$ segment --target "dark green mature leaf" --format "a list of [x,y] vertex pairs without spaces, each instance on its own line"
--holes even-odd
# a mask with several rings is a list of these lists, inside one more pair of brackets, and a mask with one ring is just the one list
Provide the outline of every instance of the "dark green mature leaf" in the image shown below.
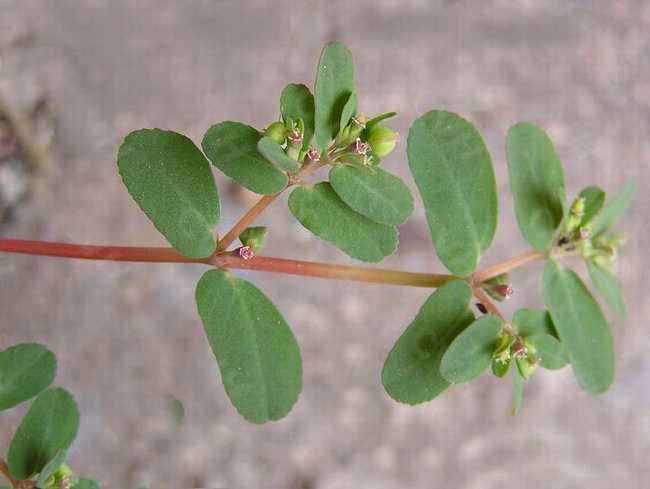
[[213,125],[206,133],[202,142],[203,150],[213,164],[228,176],[253,192],[260,194],[273,195],[283,190],[289,181],[286,174],[267,160],[258,152],[257,145],[262,136],[255,128],[239,122],[226,121]]
[[37,395],[51,384],[55,376],[57,365],[57,361],[55,355],[42,345],[31,343],[16,345],[0,352],[0,411],[11,408]]
[[454,383],[461,383],[470,381],[481,375],[491,362],[494,350],[498,341],[498,336],[502,326],[502,320],[495,316],[485,315],[475,321],[456,337],[444,354],[440,366],[440,372],[447,381]]
[[374,222],[351,209],[339,198],[328,182],[317,183],[313,188],[302,187],[296,188],[291,194],[288,202],[291,212],[302,225],[317,236],[340,249],[351,257],[368,262],[378,262],[395,251],[398,243],[398,237],[395,228]]
[[611,308],[619,315],[623,317],[626,315],[626,308],[624,299],[620,284],[616,277],[607,269],[599,265],[592,261],[587,261],[587,265],[590,277],[595,287],[602,295]]
[[424,204],[431,236],[439,257],[451,272],[460,276],[470,275],[477,267],[481,255],[491,244],[497,225],[497,199],[495,178],[490,156],[480,135],[471,123],[455,114],[443,111],[431,111],[416,120],[410,128],[408,139],[408,155],[410,167]]
[[454,339],[459,334],[475,319],[469,307],[472,296],[471,289],[465,281],[455,280],[443,285],[427,299],[415,318],[395,344],[384,365],[382,372],[382,382],[389,395],[395,400],[413,405],[431,400],[445,390],[451,384],[442,377],[439,369],[442,356]]
[[410,191],[400,178],[380,168],[356,167],[345,165],[339,165],[332,168],[329,175],[331,185],[341,199],[352,209],[370,219],[381,224],[394,225],[403,224],[413,211],[413,199]]
[[352,56],[349,50],[340,42],[331,42],[325,46],[320,58],[317,70],[315,85],[315,143],[321,149],[326,149],[329,142],[338,134],[342,110],[354,90],[354,77]]
[[117,160],[120,175],[130,194],[159,230],[175,248],[190,258],[202,258],[210,256],[214,252],[216,245],[212,230],[219,223],[220,212],[219,195],[207,160],[190,139],[178,133],[156,129],[143,129],[129,134],[120,147]]
[[289,84],[284,89],[281,96],[281,112],[285,120],[291,120],[296,121],[301,118],[304,124],[303,145],[304,150],[308,149],[314,134],[314,127],[315,107],[314,98],[307,86],[300,84]]
[[77,483],[73,488],[74,489],[100,489],[99,483],[97,481],[90,479],[84,478],[80,478]]
[[523,401],[525,379],[521,375],[518,369],[512,369],[513,373],[513,379],[514,383],[513,388],[513,405],[510,413],[514,416],[520,411]]
[[581,221],[580,226],[584,226],[590,222],[600,211],[604,205],[606,194],[600,187],[594,186],[590,186],[585,188],[580,192],[579,196],[584,198],[585,208],[583,216]]
[[554,235],[562,220],[566,203],[563,169],[552,142],[542,129],[530,123],[522,122],[511,127],[507,136],[507,158],[510,183],[514,197],[516,218],[524,238],[537,250],[544,251],[551,246]]
[[73,397],[66,390],[59,388],[51,388],[41,393],[33,403],[18,428],[11,442],[8,453],[7,460],[10,471],[18,479],[26,479],[42,471],[49,461],[53,459],[59,450],[66,450],[75,439],[79,424],[79,412]]
[[597,236],[610,228],[619,217],[627,210],[631,203],[634,195],[635,188],[632,183],[627,183],[619,195],[603,208],[601,213],[593,220],[591,228],[592,235],[593,237]]
[[287,415],[297,400],[302,387],[302,367],[299,349],[296,339],[282,316],[268,298],[250,282],[236,278],[224,270],[212,270],[205,273],[197,285],[196,298],[199,314],[203,322],[206,334],[219,366],[225,389],[237,411],[250,422],[259,423],[280,419]]
[[277,167],[284,171],[294,173],[300,169],[299,163],[295,160],[287,155],[280,145],[273,139],[266,137],[262,137],[257,144],[257,148],[260,154]]
[[339,134],[348,124],[353,116],[356,114],[358,101],[356,93],[352,92],[349,96],[341,112],[341,115],[339,127]]
[[37,488],[43,488],[48,480],[59,468],[66,461],[67,455],[67,451],[64,449],[57,451],[56,455],[47,464],[42,470],[39,474],[36,484]]
[[544,310],[522,308],[516,311],[512,319],[512,323],[516,326],[518,334],[524,337],[540,334],[546,334],[557,337],[557,333],[555,330],[551,316],[548,311]]
[[556,338],[548,334],[541,333],[530,336],[526,339],[532,343],[536,350],[535,354],[541,361],[541,366],[547,369],[555,370],[563,368],[569,361],[568,353],[560,341]]
[[590,394],[603,393],[613,381],[615,363],[612,337],[610,329],[599,306],[576,273],[554,261],[549,261],[544,272],[544,298],[560,338],[569,353],[574,372],[581,387]]

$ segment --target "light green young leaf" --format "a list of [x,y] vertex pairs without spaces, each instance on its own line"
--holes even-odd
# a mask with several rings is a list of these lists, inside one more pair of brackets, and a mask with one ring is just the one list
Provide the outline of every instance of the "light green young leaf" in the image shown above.
[[627,183],[619,195],[612,200],[609,204],[605,205],[600,214],[595,217],[592,222],[591,229],[592,236],[595,237],[609,229],[620,216],[627,210],[631,203],[634,195],[635,188],[632,183]]
[[42,345],[30,343],[16,345],[0,352],[0,411],[11,408],[35,396],[48,387],[54,379],[57,367],[57,361],[55,355]]
[[471,381],[481,375],[491,362],[494,350],[498,341],[498,335],[502,325],[502,320],[495,316],[485,315],[475,321],[456,337],[444,354],[440,366],[440,372],[445,379],[452,383],[462,383]]
[[206,133],[202,142],[203,150],[214,166],[218,168],[225,174],[243,186],[258,194],[273,195],[283,190],[289,181],[286,174],[267,160],[258,152],[257,145],[262,136],[255,128],[239,122],[226,121],[213,125]]
[[398,243],[398,237],[395,228],[374,222],[351,209],[339,198],[328,182],[317,183],[313,188],[298,187],[291,194],[288,202],[291,212],[302,225],[318,237],[340,249],[351,257],[368,262],[378,262],[395,251]]
[[518,414],[521,408],[523,402],[524,390],[525,379],[521,375],[518,369],[511,369],[513,372],[513,405],[511,411],[511,413],[513,416]]
[[624,298],[619,281],[609,270],[599,265],[592,261],[587,261],[588,272],[595,287],[602,295],[605,300],[608,304],[619,316],[624,317],[626,314],[626,308]]
[[540,359],[542,367],[553,370],[560,369],[564,367],[568,362],[569,358],[565,348],[557,338],[548,334],[541,333],[530,336],[526,339],[532,343],[536,350],[535,355]]
[[357,111],[357,107],[358,101],[356,92],[352,92],[349,96],[342,110],[341,115],[338,134],[342,133],[341,132],[348,124]]
[[603,206],[605,201],[606,194],[600,187],[594,186],[590,186],[585,188],[580,192],[579,196],[584,198],[585,208],[583,216],[581,221],[580,226],[584,226],[590,222],[599,213]]
[[308,149],[314,134],[314,125],[315,109],[314,98],[307,86],[300,84],[289,84],[284,89],[281,95],[281,112],[285,120],[297,121],[298,119],[302,119],[304,124],[303,145],[303,151]]
[[461,333],[475,318],[469,307],[472,296],[471,290],[466,281],[454,280],[443,285],[427,299],[414,320],[407,328],[392,348],[382,370],[382,382],[388,394],[395,400],[413,405],[429,401],[444,391],[450,384],[440,373],[440,362],[444,353],[457,335]]
[[615,364],[613,342],[610,329],[599,306],[576,273],[554,261],[549,261],[544,272],[544,297],[560,339],[568,351],[576,378],[583,389],[593,395],[604,392],[613,381]]
[[495,178],[490,156],[480,135],[471,123],[455,114],[442,111],[431,111],[416,120],[410,128],[408,139],[408,156],[410,167],[424,204],[431,236],[438,255],[447,268],[453,273],[460,276],[468,276],[476,269],[481,255],[491,244],[497,225],[497,199]]
[[340,198],[352,209],[370,219],[381,224],[394,225],[403,224],[413,211],[413,199],[410,191],[400,178],[380,168],[356,167],[345,165],[337,165],[332,168],[329,175],[331,185]]
[[257,144],[257,148],[260,154],[277,167],[286,172],[295,173],[300,169],[299,163],[295,160],[287,155],[280,145],[273,139],[266,137],[262,137]]
[[516,326],[518,334],[524,337],[540,334],[546,334],[557,337],[557,333],[555,330],[551,316],[548,311],[544,310],[522,308],[516,311],[512,319],[512,323]]
[[65,463],[67,456],[67,451],[64,449],[57,451],[56,455],[47,464],[39,474],[36,484],[37,488],[43,489],[48,479],[58,470],[61,465]]
[[219,195],[207,160],[190,139],[178,133],[156,129],[145,129],[129,133],[119,149],[117,160],[120,175],[130,194],[157,228],[178,251],[191,258],[202,258],[210,256],[214,252],[216,245],[212,231],[219,221],[220,213]]
[[41,393],[32,404],[17,430],[11,442],[7,456],[9,469],[13,476],[18,479],[26,479],[42,471],[49,461],[53,459],[59,450],[66,450],[75,439],[79,424],[79,412],[73,397],[66,390],[59,388],[51,388]]
[[342,110],[354,90],[354,78],[352,56],[349,50],[340,42],[331,42],[325,46],[320,58],[317,70],[315,85],[315,143],[322,150],[326,149],[329,143],[338,133]]
[[250,422],[259,424],[280,419],[287,415],[297,400],[302,387],[302,366],[298,344],[287,323],[269,299],[250,282],[236,278],[224,270],[211,270],[204,274],[196,287],[196,301],[209,343],[218,363],[225,389],[231,401],[239,413]]
[[552,142],[542,129],[530,123],[522,122],[511,127],[507,136],[507,158],[510,183],[514,197],[516,218],[524,238],[539,251],[544,251],[550,248],[554,235],[562,220],[566,203],[563,169]]

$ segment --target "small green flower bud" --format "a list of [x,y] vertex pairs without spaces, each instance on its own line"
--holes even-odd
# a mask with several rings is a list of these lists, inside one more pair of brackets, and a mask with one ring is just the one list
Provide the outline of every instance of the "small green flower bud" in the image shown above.
[[516,358],[516,362],[517,368],[520,374],[525,380],[529,379],[539,365],[539,360],[535,358],[527,357],[523,358]]
[[374,154],[381,158],[386,156],[392,152],[397,144],[398,134],[394,131],[386,126],[376,125],[369,131],[368,138],[368,142]]
[[267,228],[262,226],[256,227],[250,227],[245,229],[239,236],[239,238],[243,246],[244,247],[248,247],[255,254],[261,251],[265,243],[267,232]]
[[583,218],[582,217],[584,216],[585,206],[585,198],[583,197],[577,197],[572,204],[570,212],[577,217]]
[[268,126],[265,132],[265,136],[270,138],[275,141],[279,144],[283,144],[285,142],[287,134],[287,130],[285,126],[282,122],[276,121]]

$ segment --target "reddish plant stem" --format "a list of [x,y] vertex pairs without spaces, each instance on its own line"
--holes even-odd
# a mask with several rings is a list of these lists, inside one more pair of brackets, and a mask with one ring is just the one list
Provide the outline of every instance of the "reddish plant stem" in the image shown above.
[[472,283],[479,284],[485,281],[519,267],[530,262],[542,260],[548,257],[546,253],[533,251],[529,251],[516,256],[508,260],[478,271],[472,276]]
[[324,263],[258,256],[246,261],[233,253],[221,253],[205,259],[193,259],[185,257],[172,248],[154,247],[150,248],[83,245],[12,239],[0,239],[0,252],[68,258],[133,262],[183,263],[196,263],[225,268],[243,269],[353,281],[424,287],[437,287],[455,277],[448,275],[428,274],[391,270],[335,265]]
[[487,295],[484,290],[477,286],[473,287],[472,288],[474,296],[478,299],[480,303],[484,305],[489,314],[491,314],[503,319],[503,316],[495,304],[491,300]]
[[9,470],[9,469],[4,459],[0,458],[0,474],[2,474],[10,483],[14,488],[18,487],[19,483],[19,481],[14,478]]

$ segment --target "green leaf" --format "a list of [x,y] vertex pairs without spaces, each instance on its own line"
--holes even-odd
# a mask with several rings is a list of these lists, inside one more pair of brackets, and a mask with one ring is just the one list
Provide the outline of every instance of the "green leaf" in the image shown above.
[[389,225],[396,225],[404,223],[413,211],[413,199],[409,189],[400,178],[380,168],[355,167],[346,165],[337,165],[332,168],[329,175],[331,185],[340,198],[350,207],[357,212],[378,223]]
[[263,157],[257,150],[257,145],[262,136],[255,128],[239,122],[226,121],[213,125],[206,133],[202,142],[203,150],[213,164],[229,177],[250,190],[258,194],[273,195],[283,190],[289,181],[286,174]]
[[590,394],[603,393],[613,381],[615,363],[612,337],[610,329],[599,306],[576,273],[554,261],[549,261],[544,272],[544,297],[560,339],[569,352],[574,373],[581,387]]
[[455,280],[443,285],[427,299],[414,320],[407,328],[392,348],[382,370],[382,382],[388,394],[395,400],[413,405],[429,401],[444,391],[451,384],[442,377],[439,369],[442,356],[454,339],[459,334],[475,319],[469,307],[472,296],[471,289],[465,281]]
[[66,461],[67,455],[67,451],[64,449],[57,451],[56,455],[51,459],[39,474],[36,484],[37,487],[42,489],[45,485],[47,481],[59,468]]
[[524,238],[539,251],[544,251],[550,248],[555,232],[562,220],[566,203],[563,169],[552,142],[542,129],[530,123],[522,122],[511,127],[507,136],[507,158],[510,183],[514,197],[516,218]]
[[203,258],[211,255],[217,246],[211,230],[219,223],[220,212],[219,195],[207,160],[190,139],[178,133],[156,129],[145,129],[129,133],[119,149],[117,160],[120,175],[130,194],[158,229],[177,250],[190,258]]
[[601,213],[592,221],[591,232],[594,238],[611,227],[618,218],[627,210],[631,203],[634,195],[635,188],[632,183],[628,183],[623,189],[620,194],[604,207]]
[[85,478],[80,478],[77,483],[73,488],[74,489],[100,489],[99,483],[94,480]]
[[347,126],[353,116],[356,114],[358,101],[356,93],[352,92],[349,96],[342,110],[341,115],[338,134]]
[[302,367],[299,349],[296,339],[282,316],[268,298],[250,282],[236,278],[224,270],[212,270],[205,273],[197,285],[196,298],[199,314],[203,322],[206,334],[219,366],[226,391],[236,409],[247,420],[254,423],[262,423],[283,418],[291,409],[297,400],[302,387]]
[[532,343],[536,350],[535,355],[540,359],[542,367],[553,370],[560,369],[564,367],[568,363],[569,359],[567,352],[561,342],[553,336],[541,333],[530,336],[526,339]]
[[9,468],[14,477],[18,479],[26,479],[42,471],[49,461],[53,459],[59,450],[66,450],[75,439],[79,424],[79,412],[73,397],[66,390],[59,388],[51,388],[41,393],[32,404],[15,433],[10,445],[7,458]]
[[550,314],[545,310],[531,309],[523,308],[516,311],[512,319],[512,323],[516,326],[518,334],[524,337],[540,334],[546,334],[557,337],[557,334]]
[[525,379],[521,375],[518,369],[512,369],[513,373],[513,378],[514,382],[513,389],[513,404],[511,412],[513,416],[517,414],[520,410],[522,405],[523,400]]
[[397,233],[395,228],[374,222],[351,209],[339,198],[328,182],[317,183],[313,188],[302,187],[296,188],[291,194],[288,202],[291,212],[302,225],[317,236],[340,249],[351,257],[368,262],[378,262],[395,251],[398,243]]
[[48,387],[54,379],[57,367],[57,361],[55,355],[42,345],[30,343],[16,345],[0,352],[0,411],[11,408],[35,396]]
[[354,91],[354,78],[352,56],[349,50],[340,42],[330,42],[323,50],[318,65],[315,84],[315,143],[322,150],[326,149],[330,141],[338,134],[342,111],[349,97]]
[[440,372],[445,379],[452,383],[462,383],[470,381],[481,375],[491,362],[493,353],[498,341],[498,335],[502,325],[502,320],[495,316],[485,315],[475,321],[456,337],[442,357]]
[[490,156],[480,135],[472,124],[455,114],[443,111],[431,111],[416,120],[410,128],[407,149],[410,167],[423,201],[433,242],[440,259],[451,272],[460,276],[468,276],[476,269],[481,255],[491,244],[497,225],[497,199],[495,178]]
[[296,121],[302,118],[304,125],[303,143],[302,150],[308,149],[314,134],[314,125],[315,109],[314,98],[307,86],[300,84],[289,84],[284,89],[281,95],[281,112],[285,120],[291,120]]
[[284,171],[294,173],[300,169],[299,163],[295,160],[287,155],[280,145],[272,139],[267,137],[262,137],[257,144],[257,148],[260,154],[277,167]]
[[595,287],[602,295],[611,308],[620,316],[623,317],[626,315],[626,308],[624,299],[620,284],[616,277],[607,269],[592,261],[587,261],[588,272]]
[[581,221],[580,226],[585,226],[599,213],[603,206],[605,201],[606,194],[600,187],[594,186],[590,186],[585,188],[580,192],[579,196],[583,198],[585,203],[584,208],[584,213]]

